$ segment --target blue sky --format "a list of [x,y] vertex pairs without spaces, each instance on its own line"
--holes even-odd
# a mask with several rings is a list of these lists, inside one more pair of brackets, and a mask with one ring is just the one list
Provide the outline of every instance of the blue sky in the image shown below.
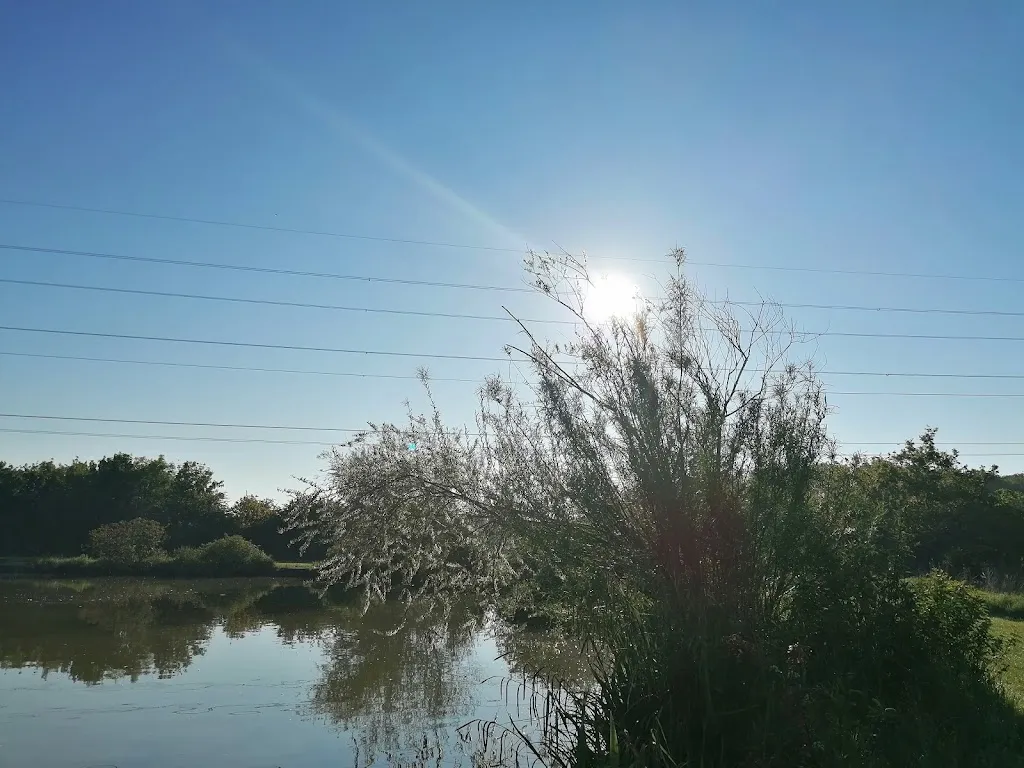
[[[1018,3],[700,4],[665,3],[432,4],[264,3],[0,2],[0,54],[5,110],[0,126],[0,198],[343,233],[509,248],[503,251],[434,247],[0,204],[0,244],[463,283],[521,285],[519,247],[586,249],[596,268],[639,276],[660,269],[655,262],[600,261],[598,257],[659,258],[677,244],[689,249],[689,274],[714,296],[800,303],[1023,311],[1024,175],[1024,6]],[[403,398],[423,403],[414,381],[91,362],[0,355],[0,391],[6,413],[137,419],[350,427],[401,416]],[[498,356],[515,329],[504,323],[218,303],[0,283],[0,325],[394,351]],[[0,249],[0,278],[413,310],[496,314],[502,303],[533,317],[554,316],[530,296],[179,267]],[[1024,471],[1024,399],[839,394],[847,391],[1024,394],[1024,380],[826,377],[836,411],[830,428],[843,442],[895,443],[936,425],[942,445],[961,446],[968,462]],[[424,361],[436,377],[475,378],[508,367],[495,363],[218,347],[0,331],[0,352],[403,375]],[[270,495],[321,468],[318,446],[118,439],[0,432],[0,458],[11,462],[98,457],[119,450],[205,461],[235,497],[247,491]],[[808,349],[826,370],[1024,375],[1023,342],[833,337]],[[1024,337],[1024,318],[800,309],[789,315],[807,330]],[[1,428],[330,441],[331,434],[0,419]],[[1002,277],[1005,281],[918,279],[708,266],[703,263]],[[471,415],[473,384],[437,382],[438,401],[454,423]]]

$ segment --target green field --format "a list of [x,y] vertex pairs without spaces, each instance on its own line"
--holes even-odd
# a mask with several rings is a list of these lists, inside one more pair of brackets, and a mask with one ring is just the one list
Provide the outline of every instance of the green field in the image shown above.
[[1024,712],[1024,621],[994,617],[992,631],[995,636],[1008,642],[1002,662],[1000,676],[1007,690],[1019,708]]

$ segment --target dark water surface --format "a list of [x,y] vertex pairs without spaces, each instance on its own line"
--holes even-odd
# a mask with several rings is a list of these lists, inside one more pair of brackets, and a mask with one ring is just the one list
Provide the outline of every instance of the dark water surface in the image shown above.
[[122,579],[55,581],[0,579],[0,768],[81,768],[116,766],[120,768],[303,768],[307,766],[364,766],[372,764],[471,765],[471,755],[483,749],[478,735],[466,741],[455,729],[475,719],[531,723],[524,692],[508,678],[565,657],[563,644],[546,636],[511,632],[468,608],[433,612],[424,607],[380,606],[361,616],[360,604],[322,603],[297,583],[247,580],[158,581]]

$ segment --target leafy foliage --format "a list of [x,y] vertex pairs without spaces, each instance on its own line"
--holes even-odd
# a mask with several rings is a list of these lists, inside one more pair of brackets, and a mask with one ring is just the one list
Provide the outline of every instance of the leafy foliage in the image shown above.
[[729,307],[705,302],[677,272],[659,304],[649,302],[635,317],[596,327],[583,312],[588,278],[581,262],[542,256],[527,264],[539,290],[572,313],[581,330],[570,345],[542,345],[523,327],[528,345],[507,348],[529,359],[534,379],[529,401],[495,377],[481,387],[476,436],[446,428],[436,406],[428,417],[410,413],[408,426],[376,425],[344,449],[331,452],[327,474],[293,499],[289,522],[307,538],[330,547],[323,579],[362,587],[368,604],[398,590],[442,595],[468,591],[505,609],[507,596],[558,602],[560,619],[595,655],[596,688],[551,679],[549,728],[536,753],[559,765],[1001,765],[1024,746],[1024,733],[987,672],[993,656],[983,607],[967,588],[938,575],[912,587],[903,580],[906,566],[956,552],[951,564],[991,555],[979,541],[957,551],[950,545],[988,494],[991,472],[967,472],[927,440],[882,462],[837,463],[824,427],[827,404],[812,366],[788,360],[794,335],[771,306],[737,320]]
[[918,574],[934,567],[976,578],[988,569],[1011,573],[1020,571],[1024,562],[1024,494],[1009,488],[996,473],[996,467],[972,469],[960,463],[956,451],[940,451],[936,445],[936,429],[927,429],[917,442],[908,441],[901,451],[869,461],[855,461],[844,470],[853,474],[858,493],[868,496],[875,506],[886,510],[891,530],[904,549],[905,565]]
[[223,533],[226,521],[223,492],[209,469],[192,461],[175,466],[161,457],[156,459],[138,458],[120,453],[96,462],[73,462],[65,466],[47,462],[19,467],[0,463],[0,513],[5,534],[0,540],[4,553],[13,555],[78,554],[87,546],[89,531],[102,525],[141,517],[161,523],[167,529],[169,546],[200,543]]
[[175,564],[184,569],[191,567],[205,575],[262,575],[274,573],[275,567],[274,560],[256,545],[239,535],[229,535],[197,547],[189,547],[180,549],[174,553]]
[[[168,547],[196,546],[228,534],[243,534],[279,560],[295,560],[301,557],[288,535],[282,535],[283,513],[274,502],[246,495],[229,508],[220,485],[209,468],[195,462],[171,464],[162,457],[151,459],[121,453],[93,462],[76,461],[65,465],[48,462],[16,467],[0,461],[0,555],[23,556],[57,555],[76,556],[89,547],[89,532],[99,526],[140,518],[155,521],[166,528]],[[308,552],[312,558],[323,552],[315,547]]]
[[268,499],[261,499],[249,493],[236,501],[229,511],[229,517],[238,532],[259,546],[275,559],[280,561],[295,560],[302,556],[306,559],[315,561],[324,558],[325,550],[321,544],[317,543],[307,549],[304,554],[299,552],[293,541],[294,535],[284,530],[285,526],[285,512],[275,501]]
[[138,564],[161,553],[166,534],[164,527],[156,521],[143,518],[136,518],[131,520],[103,525],[91,531],[89,535],[89,551],[95,557],[121,565]]

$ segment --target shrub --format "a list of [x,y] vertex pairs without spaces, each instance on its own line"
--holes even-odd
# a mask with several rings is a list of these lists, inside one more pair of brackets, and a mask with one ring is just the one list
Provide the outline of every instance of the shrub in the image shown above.
[[[570,302],[585,294],[585,269],[573,262],[560,268],[545,256],[534,271],[536,285],[579,320],[578,339],[566,346],[531,344],[517,351],[533,363],[532,401],[495,377],[482,386],[477,439],[446,427],[436,407],[403,426],[380,424],[330,456],[328,478],[292,500],[289,523],[310,541],[325,540],[331,553],[320,574],[324,581],[364,587],[366,601],[383,599],[398,585],[442,595],[473,590],[484,603],[507,597],[511,604],[555,598],[569,608],[565,622],[596,655],[597,685],[589,688],[549,678],[546,731],[536,750],[548,764],[580,768],[597,765],[648,766],[996,766],[1021,753],[1021,729],[992,681],[985,609],[966,586],[935,575],[911,587],[899,567],[918,532],[883,494],[872,493],[859,472],[839,471],[824,426],[827,402],[811,365],[787,364],[786,331],[769,307],[741,318],[695,294],[680,276],[670,281],[664,302],[608,327],[596,326]],[[530,581],[533,589],[514,590],[517,581]]]
[[261,575],[273,573],[275,569],[275,564],[272,558],[256,545],[239,535],[229,535],[197,547],[188,547],[175,551],[175,561],[184,567],[193,567],[200,571],[213,575]]
[[143,518],[134,519],[109,524],[93,529],[89,534],[89,552],[95,557],[121,565],[131,565],[138,564],[161,553],[166,534],[165,528],[158,522]]

